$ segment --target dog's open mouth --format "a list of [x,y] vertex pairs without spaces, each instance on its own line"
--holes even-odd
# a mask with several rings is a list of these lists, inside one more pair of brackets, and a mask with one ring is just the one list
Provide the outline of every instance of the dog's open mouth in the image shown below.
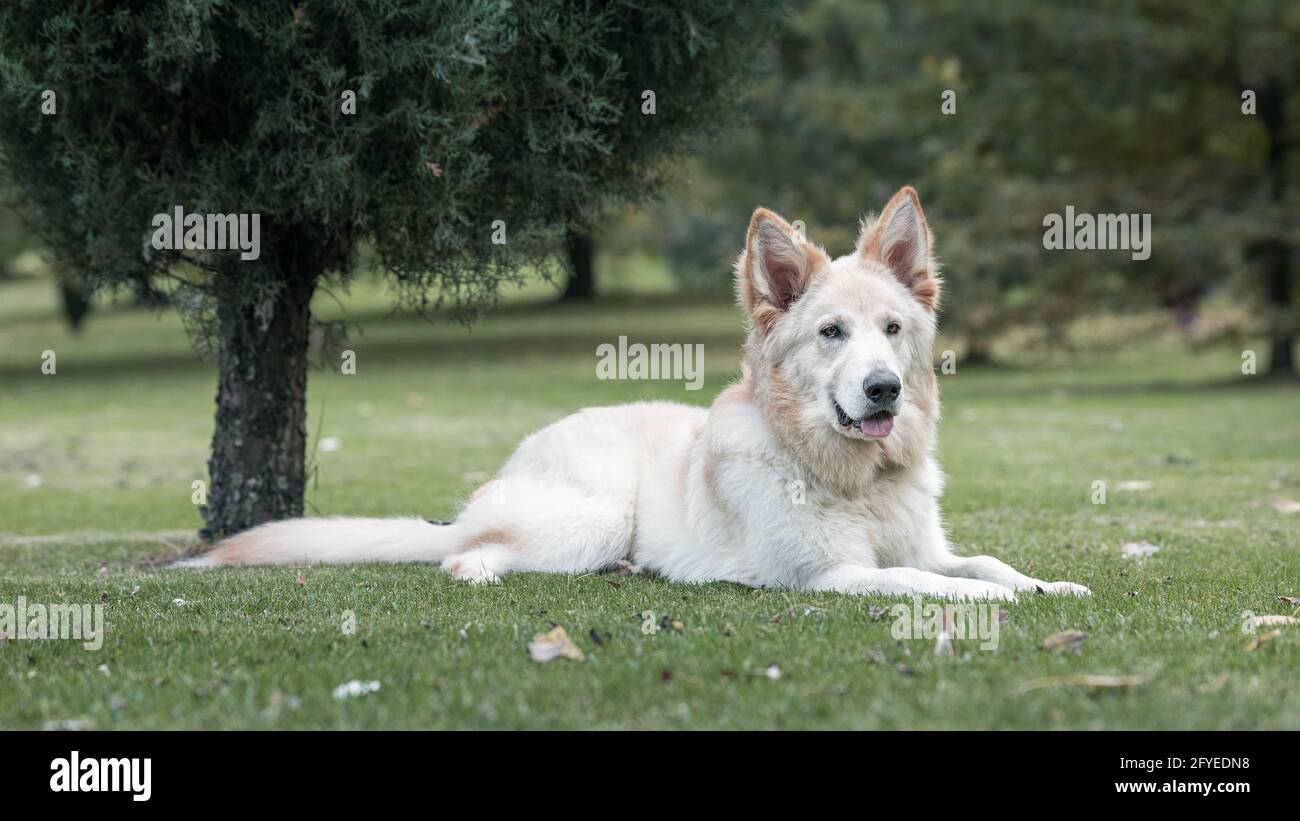
[[887,437],[892,430],[894,422],[894,413],[887,411],[879,411],[857,420],[849,416],[836,402],[832,400],[840,425],[846,428],[853,428],[867,438],[877,439]]

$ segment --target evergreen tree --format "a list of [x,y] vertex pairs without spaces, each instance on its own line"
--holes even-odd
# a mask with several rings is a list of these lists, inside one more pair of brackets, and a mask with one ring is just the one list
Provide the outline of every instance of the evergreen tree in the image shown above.
[[[605,201],[640,197],[660,185],[663,160],[690,136],[720,123],[780,13],[775,3],[738,0],[534,0],[512,3],[501,0],[303,0],[297,4],[180,0],[139,0],[114,4],[77,0],[7,0],[0,8],[0,149],[22,211],[64,267],[81,272],[92,291],[168,279],[193,328],[215,339],[219,368],[206,521],[213,537],[302,512],[310,300],[320,285],[348,280],[363,239],[406,303],[425,309],[444,304],[469,318],[492,304],[500,288],[531,264],[545,264],[564,230]],[[184,215],[235,214],[259,217],[258,254],[187,246],[168,249],[156,220],[179,209]]]

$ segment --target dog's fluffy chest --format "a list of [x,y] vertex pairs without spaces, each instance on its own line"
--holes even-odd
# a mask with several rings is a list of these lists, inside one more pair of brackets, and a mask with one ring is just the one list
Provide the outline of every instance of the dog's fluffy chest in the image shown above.
[[819,479],[785,450],[754,409],[739,404],[711,419],[699,448],[693,454],[687,503],[682,510],[694,535],[689,550],[652,549],[646,558],[668,576],[685,579],[724,578],[750,583],[784,583],[797,586],[825,568],[847,562],[874,568],[912,564],[921,553],[933,547],[938,530],[938,470],[931,462],[880,473],[848,494]]
[[826,533],[831,552],[836,559],[879,567],[912,566],[931,545],[938,531],[937,488],[927,474],[936,469],[928,464],[902,470],[892,471],[873,480],[858,493],[847,497],[828,493],[820,501],[818,523]]

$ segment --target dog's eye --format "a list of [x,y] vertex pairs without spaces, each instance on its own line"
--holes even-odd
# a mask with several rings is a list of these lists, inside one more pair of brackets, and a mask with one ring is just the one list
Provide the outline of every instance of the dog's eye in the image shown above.
[[833,324],[824,327],[821,329],[820,334],[827,339],[837,339],[843,336],[841,327]]
[[900,332],[901,326],[896,322],[890,322],[886,327],[885,331],[888,336],[895,336]]

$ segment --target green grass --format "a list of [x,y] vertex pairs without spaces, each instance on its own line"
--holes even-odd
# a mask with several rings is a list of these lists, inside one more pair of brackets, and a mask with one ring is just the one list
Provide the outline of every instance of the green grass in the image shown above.
[[[511,575],[499,587],[468,588],[428,566],[174,571],[143,565],[140,560],[185,549],[199,524],[190,483],[203,479],[212,418],[213,370],[195,359],[175,317],[107,307],[91,317],[84,337],[70,338],[55,317],[52,289],[43,282],[0,285],[0,602],[104,602],[109,635],[98,652],[68,641],[0,641],[0,727],[221,728],[1300,728],[1300,627],[1248,652],[1240,613],[1291,613],[1278,596],[1300,596],[1300,517],[1275,512],[1270,497],[1300,498],[1300,390],[1239,377],[1239,350],[1191,352],[1162,337],[1134,339],[1096,356],[1051,357],[1027,351],[1012,365],[945,374],[941,454],[949,479],[944,505],[953,539],[967,550],[991,553],[1038,577],[1084,582],[1096,595],[1085,601],[1028,596],[1007,606],[996,651],[959,641],[955,656],[934,656],[932,641],[893,639],[890,616],[875,620],[872,610],[899,600],[751,590],[727,584],[684,587],[645,577]],[[325,514],[448,516],[525,434],[580,407],[654,397],[703,404],[736,373],[741,318],[731,305],[642,294],[613,298],[594,309],[536,307],[536,289],[472,330],[387,315],[382,293],[365,285],[344,302],[365,333],[353,336],[358,374],[312,373],[310,430],[340,440],[339,450],[315,453],[310,508]],[[706,353],[706,390],[690,393],[669,382],[605,382],[595,379],[595,348],[621,334],[645,341],[702,342]],[[563,625],[588,656],[584,662],[534,663],[526,644],[555,624]],[[1143,685],[1109,691],[1066,686],[1025,689],[1034,680],[1082,673],[1147,676]],[[1042,639],[1067,628],[1088,634],[1079,653],[1041,650]],[[330,692],[348,679],[381,681],[379,692],[340,702]],[[1121,544],[1146,539],[1162,548],[1147,560],[1122,558]],[[642,633],[643,611],[681,621],[684,629]],[[40,374],[41,353],[56,351],[57,374]],[[1093,481],[1107,481],[1107,504],[1091,504]],[[339,629],[346,610],[356,614],[354,636]],[[1129,480],[1151,481],[1149,491],[1120,491]],[[322,298],[320,311],[338,317],[341,307]]]

